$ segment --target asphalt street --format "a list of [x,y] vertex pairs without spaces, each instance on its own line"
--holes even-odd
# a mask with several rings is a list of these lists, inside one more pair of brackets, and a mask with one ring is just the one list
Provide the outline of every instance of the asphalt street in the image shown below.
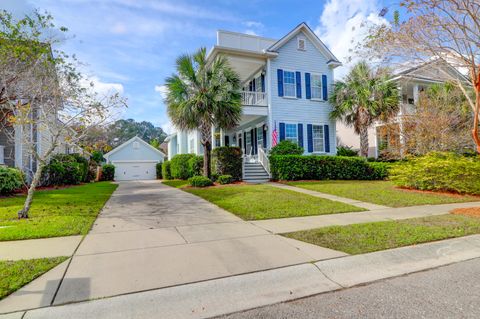
[[443,318],[480,318],[480,258],[455,264],[435,269],[377,282],[367,285],[319,295],[285,303],[269,306],[220,317],[224,319],[266,319],[299,318],[303,319],[338,318]]

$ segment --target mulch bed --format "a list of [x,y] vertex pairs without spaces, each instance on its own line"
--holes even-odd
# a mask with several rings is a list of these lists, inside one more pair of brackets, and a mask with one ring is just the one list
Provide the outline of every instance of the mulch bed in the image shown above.
[[452,210],[450,213],[456,215],[463,215],[473,217],[479,217],[480,219],[480,207],[473,207],[469,208],[460,208]]

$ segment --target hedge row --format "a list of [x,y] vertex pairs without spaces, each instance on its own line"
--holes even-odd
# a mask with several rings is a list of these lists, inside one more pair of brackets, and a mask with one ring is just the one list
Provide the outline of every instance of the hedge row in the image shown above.
[[41,183],[43,185],[69,185],[78,184],[82,182],[87,182],[89,178],[89,163],[87,159],[78,154],[57,154],[52,157],[47,165],[43,168]]
[[390,179],[398,186],[418,189],[420,190],[447,191],[468,194],[480,195],[480,160],[476,157],[467,157],[453,153],[433,152],[424,156],[409,159],[408,161],[397,164],[390,172]]
[[[161,171],[166,170],[163,174],[165,179],[179,179],[186,180],[194,176],[202,175],[203,169],[203,156],[197,156],[194,154],[178,154],[173,157],[171,161],[165,161]],[[164,165],[166,169],[163,169]]]
[[389,164],[383,163],[369,163],[364,158],[356,157],[332,156],[292,155],[276,155],[270,157],[270,167],[273,180],[323,180],[327,179],[332,180],[381,180],[387,178]]

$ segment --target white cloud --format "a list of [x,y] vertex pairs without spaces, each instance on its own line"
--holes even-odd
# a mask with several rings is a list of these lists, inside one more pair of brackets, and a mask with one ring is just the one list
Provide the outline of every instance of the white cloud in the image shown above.
[[158,91],[164,100],[165,99],[167,95],[168,91],[167,87],[164,85],[156,85],[154,88],[154,89],[157,93]]
[[108,82],[104,82],[101,80],[96,76],[92,76],[85,78],[83,81],[83,85],[86,87],[91,87],[93,91],[100,95],[101,96],[105,96],[117,93],[123,94],[124,92],[124,86],[120,83]]
[[262,28],[264,27],[263,23],[256,21],[245,21],[243,24],[248,27],[250,28],[254,27],[252,28]]
[[[351,51],[358,43],[363,41],[366,35],[367,29],[363,26],[367,25],[388,23],[386,19],[378,15],[382,8],[381,3],[377,0],[329,0],[325,5],[319,20],[320,24],[314,31],[333,53],[344,63],[343,67],[336,69],[336,78],[342,77],[348,70],[351,65],[360,59],[353,57]],[[349,63],[345,63],[350,56],[353,60]]]
[[245,34],[257,36],[258,35],[254,30],[248,29],[244,31]]

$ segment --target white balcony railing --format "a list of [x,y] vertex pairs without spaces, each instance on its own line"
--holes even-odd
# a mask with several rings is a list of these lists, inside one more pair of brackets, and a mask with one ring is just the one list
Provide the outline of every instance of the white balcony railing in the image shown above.
[[242,91],[242,105],[249,106],[267,106],[267,94],[264,92],[246,91]]
[[4,165],[5,163],[5,147],[2,145],[0,145],[0,165]]

